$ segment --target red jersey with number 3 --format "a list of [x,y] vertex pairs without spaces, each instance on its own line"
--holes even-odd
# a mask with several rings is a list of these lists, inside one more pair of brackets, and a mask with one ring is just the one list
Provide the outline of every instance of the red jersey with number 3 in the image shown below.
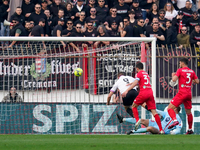
[[140,91],[142,91],[146,89],[151,89],[150,78],[147,72],[146,72],[142,70],[143,71],[139,71],[136,76],[136,78],[139,82]]
[[190,92],[191,94],[191,89],[192,81],[196,79],[198,79],[198,78],[195,73],[194,71],[187,67],[182,68],[178,69],[175,75],[178,76],[179,80],[179,92],[187,93]]

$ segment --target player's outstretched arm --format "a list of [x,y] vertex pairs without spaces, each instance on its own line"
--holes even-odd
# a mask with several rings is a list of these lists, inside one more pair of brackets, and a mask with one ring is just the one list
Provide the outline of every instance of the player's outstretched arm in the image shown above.
[[111,91],[110,92],[107,98],[107,102],[106,105],[110,105],[110,102],[112,95],[115,93]]

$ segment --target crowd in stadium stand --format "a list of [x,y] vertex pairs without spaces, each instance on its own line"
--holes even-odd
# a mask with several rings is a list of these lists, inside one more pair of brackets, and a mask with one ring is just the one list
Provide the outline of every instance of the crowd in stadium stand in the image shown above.
[[[149,37],[157,37],[157,45],[160,47],[165,47],[169,46],[182,48],[192,46],[200,46],[200,19],[199,17],[200,9],[198,9],[198,1],[194,0],[117,0],[50,0],[22,0],[21,6],[16,6],[15,12],[8,19],[8,15],[11,10],[9,7],[9,0],[0,0],[0,8],[1,36],[55,36],[59,37],[63,36],[65,37],[69,36],[76,37]],[[10,43],[1,42],[2,47],[7,44],[8,47],[12,47],[16,44],[16,40]],[[68,43],[79,52],[79,42],[75,43]],[[83,44],[98,46],[101,42],[93,42],[89,41]],[[6,20],[12,22],[13,26],[5,25],[4,22]],[[106,45],[110,44],[109,40],[102,43]],[[66,44],[64,41],[60,41],[64,48]]]

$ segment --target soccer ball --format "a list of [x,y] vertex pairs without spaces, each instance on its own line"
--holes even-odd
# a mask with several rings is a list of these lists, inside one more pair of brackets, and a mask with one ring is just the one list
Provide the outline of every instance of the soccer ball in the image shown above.
[[83,72],[84,71],[80,68],[76,68],[74,72],[75,76],[80,77],[78,76],[82,76]]

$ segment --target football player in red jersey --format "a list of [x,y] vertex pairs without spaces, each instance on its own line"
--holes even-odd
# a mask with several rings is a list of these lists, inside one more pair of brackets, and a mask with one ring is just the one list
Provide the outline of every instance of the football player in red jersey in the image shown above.
[[172,81],[175,82],[178,80],[179,80],[179,90],[168,106],[168,112],[170,116],[173,120],[173,124],[167,128],[169,128],[169,129],[174,127],[175,126],[179,123],[176,118],[176,115],[173,109],[177,107],[181,104],[183,103],[184,105],[187,116],[187,117],[189,128],[186,134],[193,134],[192,128],[193,120],[193,116],[191,112],[192,105],[191,102],[192,97],[191,92],[191,88],[192,82],[199,84],[199,80],[194,71],[189,68],[188,67],[188,59],[186,58],[182,58],[179,63],[180,68],[178,69],[176,73],[172,73]]
[[161,125],[161,121],[159,116],[157,112],[156,111],[156,106],[154,98],[153,93],[150,82],[150,79],[148,73],[143,70],[143,64],[140,62],[139,61],[136,65],[136,70],[137,72],[136,79],[135,81],[131,83],[131,85],[122,95],[122,97],[125,97],[129,90],[130,90],[136,86],[139,82],[139,86],[140,90],[139,94],[134,101],[132,108],[133,114],[135,118],[137,123],[135,125],[135,130],[137,130],[139,126],[141,121],[139,118],[139,116],[137,108],[138,106],[143,104],[145,101],[149,111],[150,109],[151,111],[151,112],[155,118],[157,124],[159,128],[161,134],[164,134],[164,132]]

